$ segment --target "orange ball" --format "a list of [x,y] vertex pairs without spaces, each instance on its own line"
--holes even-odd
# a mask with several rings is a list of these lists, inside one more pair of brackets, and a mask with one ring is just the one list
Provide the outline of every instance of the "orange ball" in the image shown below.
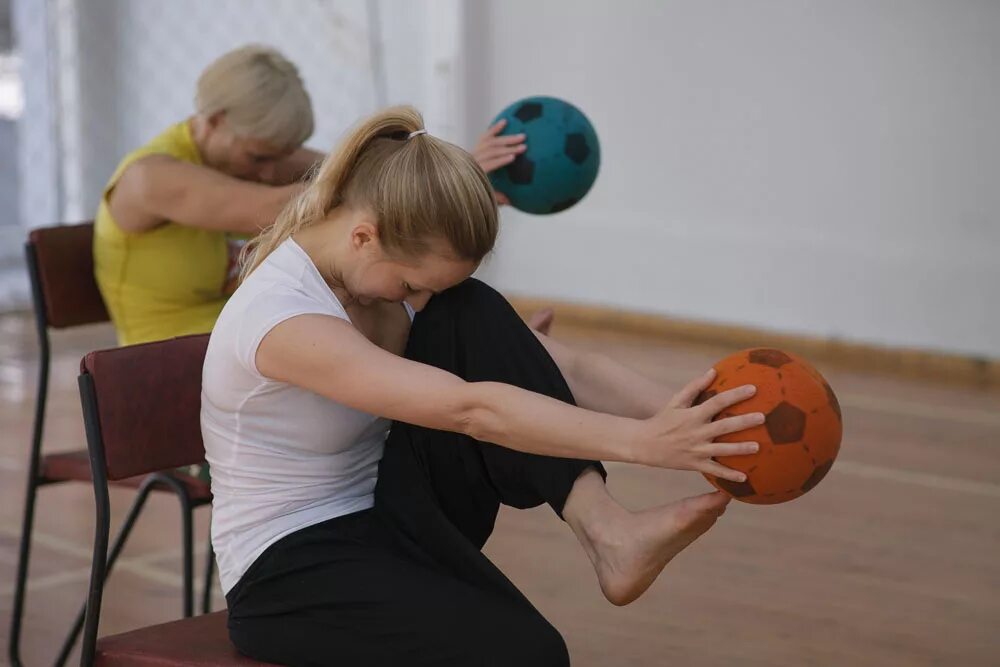
[[747,384],[755,385],[758,389],[754,396],[719,413],[715,419],[762,411],[767,417],[763,425],[717,438],[721,442],[757,441],[761,447],[756,454],[717,458],[723,465],[744,472],[748,480],[739,483],[704,475],[714,486],[740,501],[755,504],[776,504],[797,498],[815,487],[830,470],[839,451],[842,434],[842,414],[836,395],[820,373],[797,355],[774,349],[756,348],[742,351],[725,358],[714,366],[717,373],[715,380],[695,401],[696,406],[721,392]]

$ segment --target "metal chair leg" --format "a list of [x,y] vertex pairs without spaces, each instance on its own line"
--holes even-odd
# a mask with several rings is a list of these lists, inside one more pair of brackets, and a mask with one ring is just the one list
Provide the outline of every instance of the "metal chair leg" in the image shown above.
[[[134,525],[142,510],[156,480],[148,477],[142,484],[126,518],[108,553],[106,564],[104,568],[104,579],[108,577],[129,536]],[[83,627],[86,610],[86,602],[81,607],[76,617],[69,633],[54,664],[58,667],[62,667],[68,658]]]
[[[12,667],[21,667],[20,642],[29,565],[34,512],[37,493],[42,441],[47,400],[50,359],[50,353],[45,321],[37,303],[38,295],[36,294],[36,322],[39,332],[40,357],[37,395],[32,437],[32,445],[29,462],[28,479],[23,519],[14,597],[11,614],[11,626],[8,647],[8,656]],[[33,290],[37,290],[33,281]]]
[[24,610],[25,597],[28,574],[34,510],[38,485],[36,472],[33,468],[29,473],[28,487],[26,495],[20,542],[18,566],[16,576],[8,649],[8,656],[12,667],[22,667],[20,655],[20,639]]
[[188,618],[194,615],[193,539],[193,509],[188,495],[182,486],[177,494],[181,505],[182,555],[183,587],[183,617]]
[[205,569],[205,576],[202,605],[202,613],[206,614],[211,612],[213,592],[215,557],[214,548],[209,540]]
[[[155,484],[160,483],[167,485],[180,499],[182,510],[181,517],[184,554],[184,617],[193,616],[193,590],[191,538],[191,522],[193,509],[186,489],[174,478],[165,474],[152,474],[145,479],[115,540],[108,554],[104,575],[105,579],[109,576],[116,561],[122,550],[139,515]],[[55,667],[64,666],[83,628],[86,610],[86,603],[79,611],[55,662]]]

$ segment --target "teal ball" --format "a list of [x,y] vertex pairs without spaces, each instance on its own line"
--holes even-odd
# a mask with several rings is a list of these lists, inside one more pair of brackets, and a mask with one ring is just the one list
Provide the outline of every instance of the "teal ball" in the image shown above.
[[566,101],[554,97],[536,96],[522,99],[504,109],[492,122],[506,119],[507,123],[500,135],[525,133],[527,149],[510,164],[491,173],[490,179],[496,191],[505,194],[515,208],[531,214],[549,214],[566,210],[581,200],[589,191],[596,179],[600,164],[600,147],[596,132],[589,120],[578,108]]

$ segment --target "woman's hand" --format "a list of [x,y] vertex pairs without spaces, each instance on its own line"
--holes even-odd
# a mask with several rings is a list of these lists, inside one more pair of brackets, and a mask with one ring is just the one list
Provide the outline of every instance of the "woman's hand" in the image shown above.
[[[525,134],[519,134],[498,136],[507,123],[506,119],[501,119],[489,128],[479,139],[473,153],[474,158],[487,174],[513,162],[517,156],[526,150]],[[502,193],[496,192],[497,201],[501,204],[510,204],[508,198]]]
[[752,413],[712,421],[718,413],[753,396],[757,390],[753,385],[747,385],[732,389],[714,396],[700,405],[691,407],[700,393],[710,386],[715,377],[715,369],[710,369],[707,373],[693,381],[673,397],[666,407],[653,417],[646,420],[643,439],[638,448],[636,461],[643,464],[675,469],[697,471],[735,482],[743,482],[747,478],[743,473],[726,467],[713,459],[717,457],[752,454],[759,450],[757,442],[715,443],[715,438],[763,424],[765,420],[763,413]]

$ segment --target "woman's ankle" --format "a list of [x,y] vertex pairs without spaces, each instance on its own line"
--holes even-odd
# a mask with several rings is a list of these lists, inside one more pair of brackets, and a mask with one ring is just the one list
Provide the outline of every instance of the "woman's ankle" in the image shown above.
[[606,528],[628,515],[628,511],[615,500],[608,490],[601,474],[594,467],[588,467],[576,480],[567,498],[563,511],[563,517],[589,554],[602,528]]

